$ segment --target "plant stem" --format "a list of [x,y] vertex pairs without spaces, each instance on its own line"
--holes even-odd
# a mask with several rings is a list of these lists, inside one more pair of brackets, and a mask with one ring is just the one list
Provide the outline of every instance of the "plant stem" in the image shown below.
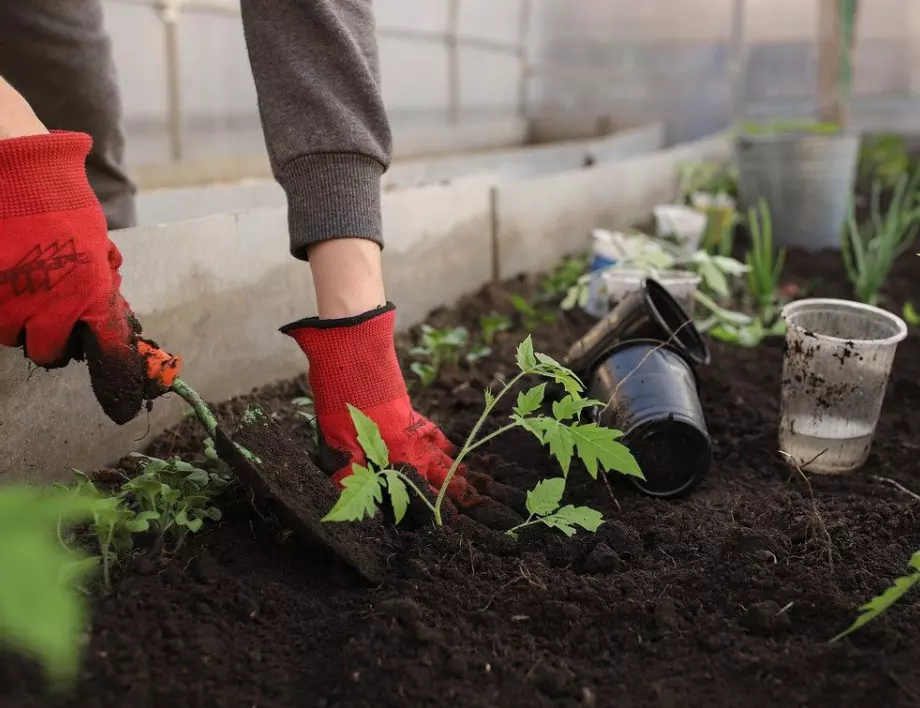
[[516,532],[523,528],[539,523],[540,519],[534,519],[534,515],[530,514],[526,521],[518,525],[511,528],[506,531],[506,535],[514,536]]
[[490,441],[492,439],[509,430],[519,426],[520,425],[516,422],[503,426],[468,447],[467,453],[469,453]]
[[179,378],[176,378],[171,387],[171,390],[181,397],[192,409],[198,419],[212,438],[216,435],[217,423],[216,418],[198,393]]
[[474,446],[474,441],[483,423],[502,397],[522,378],[530,372],[521,372],[508,382],[502,390],[492,399],[491,403],[487,403],[482,414],[475,424],[463,446],[455,458],[442,484],[438,494],[434,510],[435,522],[438,527],[443,525],[441,513],[442,504],[448,488],[462,460]]
[[401,479],[432,512],[437,519],[438,513],[436,508],[427,498],[413,481],[401,471],[393,469],[392,471]]

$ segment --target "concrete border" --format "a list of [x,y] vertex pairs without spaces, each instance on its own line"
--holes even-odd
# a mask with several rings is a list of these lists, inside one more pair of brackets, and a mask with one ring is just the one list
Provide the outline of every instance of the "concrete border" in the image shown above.
[[732,146],[727,136],[721,135],[679,145],[671,148],[610,163],[591,170],[571,171],[495,186],[497,272],[502,280],[526,272],[537,272],[547,269],[564,257],[587,248],[587,236],[594,227],[624,227],[650,216],[654,205],[674,201],[678,192],[678,164],[691,161],[708,160],[727,162],[732,159]]
[[[570,141],[563,143],[476,152],[469,152],[394,162],[383,178],[383,190],[405,189],[449,182],[483,172],[493,172],[502,180],[522,179],[566,170],[581,169],[587,165],[601,164],[661,149],[664,144],[664,125],[660,122],[647,124],[595,139]],[[155,190],[140,193],[138,200],[139,222],[144,225],[190,219],[209,215],[268,207],[285,207],[285,199],[281,189],[272,179],[252,179],[243,181]]]
[[[590,228],[599,225],[622,225],[647,216],[655,202],[674,196],[677,162],[694,158],[721,159],[731,153],[726,140],[719,137],[596,167],[503,184],[494,173],[468,177],[443,185],[434,185],[383,194],[388,296],[400,305],[398,323],[402,329],[423,319],[432,308],[450,304],[497,276],[543,268],[565,253],[583,248]],[[125,293],[148,332],[170,350],[184,354],[186,378],[209,400],[221,400],[303,371],[306,363],[295,344],[277,332],[277,326],[315,311],[309,267],[288,256],[285,208],[271,207],[113,233],[113,238],[123,252]],[[58,371],[30,371],[19,350],[1,350],[0,355],[0,481],[53,481],[68,477],[70,466],[88,469],[110,462],[116,456],[143,447],[149,439],[180,419],[182,406],[172,397],[156,402],[152,413],[119,428],[103,417],[90,391],[85,366],[77,364]],[[162,261],[162,253],[172,254],[169,262]]]

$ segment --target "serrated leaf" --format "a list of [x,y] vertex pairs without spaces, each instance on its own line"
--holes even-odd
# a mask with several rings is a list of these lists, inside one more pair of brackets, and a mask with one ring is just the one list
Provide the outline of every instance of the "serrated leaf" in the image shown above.
[[495,401],[495,397],[493,393],[487,387],[484,391],[485,402],[487,407],[491,407]]
[[404,482],[394,470],[386,470],[383,473],[393,510],[396,524],[400,523],[404,517],[408,508],[410,501],[407,488]]
[[576,533],[575,526],[579,526],[594,534],[603,522],[602,513],[589,507],[575,507],[571,505],[566,505],[551,515],[540,519],[545,525],[558,529],[570,537]]
[[856,631],[885,612],[910,590],[913,586],[920,582],[920,550],[913,554],[908,566],[918,572],[896,578],[890,587],[860,607],[861,614],[857,618],[848,628],[831,639],[832,643]]
[[576,447],[578,455],[592,477],[597,478],[598,466],[606,472],[615,471],[620,473],[645,479],[634,457],[627,447],[616,441],[624,435],[619,431],[592,423],[583,425],[572,425],[569,430]]
[[604,405],[603,403],[594,399],[584,399],[579,396],[569,395],[558,401],[554,402],[552,407],[553,415],[557,420],[562,421],[568,420],[575,417],[584,409]]
[[544,383],[527,390],[520,392],[517,399],[517,404],[513,409],[516,414],[522,417],[526,417],[540,408],[544,399],[546,384]]
[[549,446],[550,452],[558,461],[565,477],[568,474],[575,449],[575,442],[568,427],[563,423],[547,417],[528,420],[530,424],[529,430],[537,435],[543,443]]
[[357,439],[369,461],[373,463],[379,470],[389,466],[388,449],[380,434],[377,424],[365,414],[352,405],[348,404],[349,411],[357,432]]
[[547,355],[540,353],[536,353],[535,357],[539,363],[536,369],[536,373],[546,377],[551,378],[556,382],[563,386],[567,393],[571,395],[578,395],[583,389],[582,383],[574,373]]
[[528,512],[536,516],[547,516],[558,509],[564,493],[566,480],[560,477],[547,479],[540,482],[531,490],[527,492],[526,507]]
[[516,356],[516,362],[519,369],[523,372],[528,372],[533,370],[537,365],[537,361],[534,352],[531,336],[529,334],[526,339],[521,342],[517,349]]
[[382,500],[382,488],[379,476],[373,471],[359,464],[352,464],[352,474],[344,478],[342,482],[344,488],[332,510],[321,521],[361,521],[365,516],[372,517],[376,514],[377,506]]
[[597,477],[599,468],[606,472],[615,471],[644,479],[637,462],[626,446],[616,441],[623,436],[620,431],[595,424],[568,424],[549,418],[535,420],[535,427],[542,432],[542,441],[549,446],[551,452],[559,462],[565,476],[567,476],[572,458],[576,452],[593,478]]

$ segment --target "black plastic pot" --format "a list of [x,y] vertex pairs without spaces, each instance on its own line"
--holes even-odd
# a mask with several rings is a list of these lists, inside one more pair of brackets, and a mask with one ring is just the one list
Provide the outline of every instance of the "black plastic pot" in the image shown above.
[[641,287],[621,300],[616,307],[591,329],[588,333],[572,346],[566,356],[565,365],[582,378],[587,378],[594,369],[607,355],[615,344],[632,340],[649,339],[668,343],[682,350],[693,364],[708,364],[710,360],[710,351],[704,339],[692,322],[692,318],[670,293],[657,281],[649,278],[644,280]]
[[645,481],[630,477],[631,481],[644,493],[658,497],[675,497],[686,493],[699,484],[709,471],[712,458],[711,443],[698,395],[698,381],[691,362],[684,351],[656,340],[645,339],[624,342],[608,350],[606,358],[594,371],[588,386],[590,396],[609,404],[595,412],[595,419],[602,425],[620,430],[625,434],[622,441],[634,455],[645,477]]

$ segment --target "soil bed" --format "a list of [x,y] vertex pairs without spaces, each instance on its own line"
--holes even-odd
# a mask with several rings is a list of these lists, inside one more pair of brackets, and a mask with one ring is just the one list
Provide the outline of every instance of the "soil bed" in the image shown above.
[[[776,340],[750,351],[712,341],[713,364],[701,370],[703,401],[716,456],[711,475],[691,497],[677,502],[649,499],[616,480],[612,492],[576,467],[570,475],[569,499],[601,509],[607,521],[598,532],[569,540],[546,533],[524,535],[519,543],[489,531],[385,533],[394,550],[387,560],[386,582],[370,589],[259,515],[241,493],[224,500],[225,519],[170,559],[134,558],[110,594],[94,601],[93,629],[82,678],[73,696],[56,700],[45,696],[37,668],[10,655],[0,655],[0,705],[21,708],[40,706],[212,708],[292,708],[302,706],[829,706],[904,706],[920,704],[920,598],[915,591],[884,617],[839,644],[826,642],[853,619],[856,607],[886,587],[920,545],[920,502],[877,477],[886,477],[920,493],[920,337],[915,331],[900,345],[872,455],[862,472],[847,478],[811,478],[815,498],[775,451],[783,342]],[[414,391],[417,405],[459,443],[481,411],[483,386],[512,370],[512,350],[525,334],[519,324],[474,371],[447,375],[437,388]],[[499,479],[525,488],[558,472],[556,464],[532,438],[510,434],[489,448],[489,471]],[[239,416],[248,400],[258,400],[293,437],[308,447],[312,432],[291,401],[306,389],[302,378],[221,406],[222,417]],[[848,296],[839,256],[791,254],[787,274],[819,295]],[[531,286],[523,281],[487,289],[432,320],[474,326],[479,314],[508,308],[508,292],[528,292]],[[533,334],[536,349],[558,357],[589,323],[570,313]],[[889,305],[895,312],[916,290],[917,262],[905,256],[888,282]],[[188,422],[153,443],[153,454],[199,451],[201,434]]]

